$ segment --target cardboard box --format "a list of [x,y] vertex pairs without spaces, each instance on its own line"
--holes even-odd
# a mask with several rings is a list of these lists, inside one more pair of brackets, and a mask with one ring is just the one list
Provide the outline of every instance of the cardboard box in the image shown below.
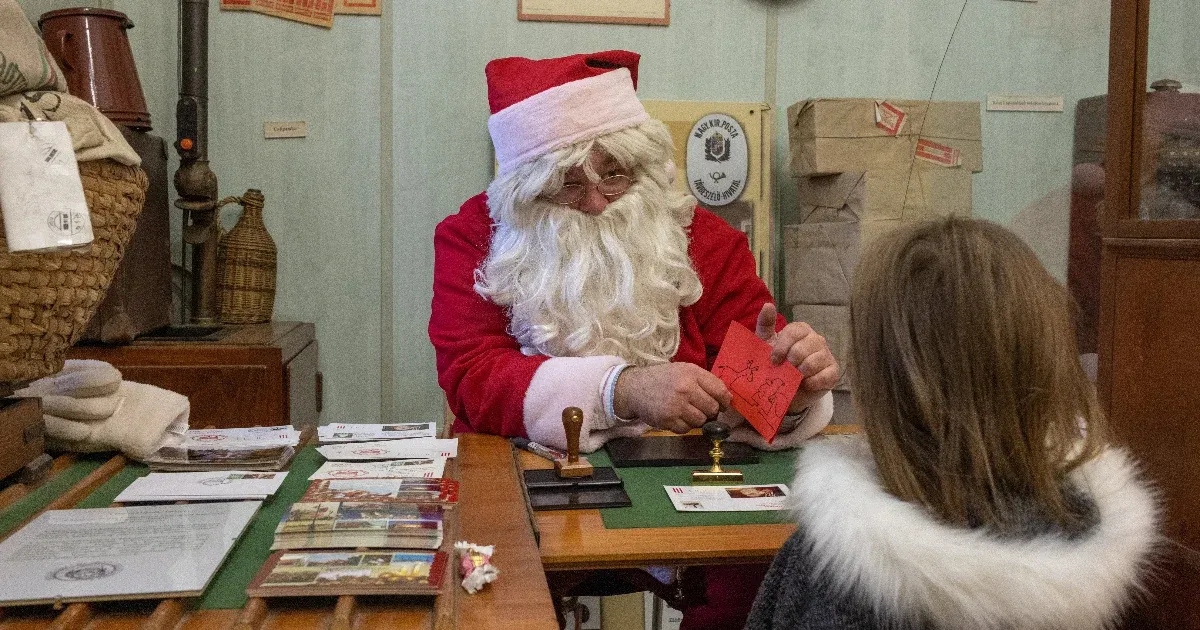
[[849,326],[849,305],[796,304],[792,309],[792,321],[807,322],[817,333],[825,337],[827,344],[838,363],[843,375],[834,389],[848,392],[849,387],[845,374],[845,367],[849,358],[850,341]]
[[971,172],[960,169],[946,169],[932,165],[914,165],[910,170],[880,169],[864,172],[796,178],[798,198],[802,207],[802,221],[829,220],[827,212],[818,212],[819,208],[837,209],[836,217],[852,220],[898,220],[917,221],[939,216],[955,215],[966,216],[971,215],[973,186]]
[[916,157],[920,141],[932,142],[956,150],[960,159],[959,165],[942,167],[980,173],[983,168],[980,108],[979,102],[920,101],[890,100],[886,102],[904,113],[904,123],[894,135],[876,123],[876,101],[872,99],[819,99],[798,102],[788,108],[789,139],[793,174],[799,176],[907,168],[910,163],[924,161]]
[[859,222],[814,222],[784,226],[785,281],[784,294],[786,304],[827,304],[844,305],[849,303],[850,279],[859,257]]

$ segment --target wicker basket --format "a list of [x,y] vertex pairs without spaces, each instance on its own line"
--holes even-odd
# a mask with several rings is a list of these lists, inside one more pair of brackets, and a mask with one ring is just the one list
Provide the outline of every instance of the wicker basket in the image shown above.
[[220,202],[218,208],[229,203],[237,202],[243,206],[243,213],[234,228],[220,238],[218,253],[219,320],[226,324],[251,324],[271,322],[276,290],[277,260],[277,248],[263,221],[264,197],[259,190],[250,189],[241,197],[228,197]]
[[62,369],[67,349],[79,338],[106,292],[136,226],[136,219],[143,207],[148,180],[143,170],[107,159],[80,163],[79,167],[95,240],[89,245],[75,250],[38,253],[12,253],[8,251],[0,216],[0,383],[26,381],[53,374]]

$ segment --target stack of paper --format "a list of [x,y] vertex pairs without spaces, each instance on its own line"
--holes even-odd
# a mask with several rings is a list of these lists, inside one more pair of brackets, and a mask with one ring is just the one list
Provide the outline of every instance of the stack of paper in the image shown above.
[[212,471],[216,470],[259,471],[281,470],[292,460],[301,435],[291,426],[233,429],[188,430],[181,445],[161,448],[145,460],[153,471]]
[[327,445],[317,449],[326,459],[337,461],[361,461],[407,459],[417,458],[422,459],[457,457],[458,439],[415,438],[417,439],[394,440]]
[[273,549],[339,548],[384,548],[437,549],[443,541],[443,511],[457,501],[458,483],[453,479],[342,479],[314,481],[300,500],[292,506],[277,528]]
[[283,482],[287,473],[278,472],[220,471],[206,472],[152,473],[146,477],[138,478],[116,497],[115,501],[121,503],[226,500],[263,500],[275,493]]
[[277,528],[272,549],[384,548],[437,549],[443,543],[443,505],[372,501],[368,502],[300,502],[293,504]]
[[386,461],[342,462],[334,461],[326,462],[309,478],[310,480],[329,479],[405,478],[409,477],[428,478],[442,478],[447,458],[439,458],[405,459]]
[[429,422],[425,423],[375,424],[334,424],[318,427],[318,438],[322,444],[403,439],[428,438],[436,438],[436,423]]

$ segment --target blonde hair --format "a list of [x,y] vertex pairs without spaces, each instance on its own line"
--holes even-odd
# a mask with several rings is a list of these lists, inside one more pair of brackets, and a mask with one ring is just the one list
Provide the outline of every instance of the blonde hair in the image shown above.
[[1093,388],[1078,361],[1072,320],[1073,302],[1064,288],[1048,274],[1029,247],[1010,231],[985,221],[951,218],[905,227],[880,238],[866,250],[854,276],[851,300],[851,357],[848,368],[853,394],[884,487],[899,498],[923,505],[946,522],[966,526],[990,526],[1002,531],[1018,528],[1032,506],[1059,526],[1074,527],[1083,517],[1072,509],[1065,475],[1100,452],[1106,435]]

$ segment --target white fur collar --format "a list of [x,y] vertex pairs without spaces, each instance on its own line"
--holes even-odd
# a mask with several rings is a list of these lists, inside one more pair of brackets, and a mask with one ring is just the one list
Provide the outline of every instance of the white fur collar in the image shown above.
[[925,621],[942,628],[1036,628],[1093,629],[1111,625],[1127,603],[1158,542],[1158,510],[1153,493],[1138,478],[1136,465],[1124,451],[1110,448],[1072,473],[1072,480],[1095,501],[1100,521],[1090,533],[1073,540],[1048,535],[1029,540],[1000,540],[983,532],[946,526],[915,505],[901,501],[880,488],[874,464],[864,437],[821,438],[806,445],[798,457],[792,500],[798,522],[807,535],[819,580],[835,585],[840,592],[858,594],[881,618],[901,623]]

